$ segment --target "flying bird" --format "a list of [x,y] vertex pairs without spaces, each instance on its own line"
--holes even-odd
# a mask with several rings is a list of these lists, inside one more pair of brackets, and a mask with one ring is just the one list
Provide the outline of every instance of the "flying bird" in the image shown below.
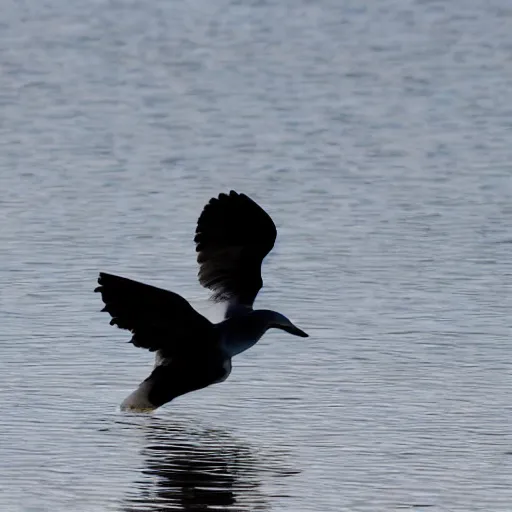
[[297,327],[285,316],[275,311],[253,308],[254,301],[263,284],[261,273],[262,261],[274,246],[277,230],[270,216],[255,202],[245,194],[231,191],[210,200],[203,210],[197,222],[195,238],[200,285],[212,291],[211,300],[227,304],[224,320],[215,324],[196,311],[185,298],[173,292],[107,273],[100,272],[96,292],[100,292],[105,306],[102,311],[108,312],[112,318],[110,324],[131,332],[133,345],[156,353],[155,365],[151,374],[121,404],[121,410],[153,410],[182,395],[226,380],[231,373],[233,357],[255,345],[268,329],[277,328],[299,337],[309,337],[306,333]]

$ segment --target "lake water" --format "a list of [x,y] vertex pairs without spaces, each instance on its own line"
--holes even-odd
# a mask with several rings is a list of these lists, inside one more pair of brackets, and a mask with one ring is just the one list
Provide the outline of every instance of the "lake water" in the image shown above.
[[[167,1],[95,0],[87,2],[49,0],[5,3],[0,27],[0,510],[8,512],[216,510],[224,511],[321,512],[502,512],[512,511],[512,256],[512,7],[509,0],[470,1],[400,0]],[[232,189],[250,194],[274,217],[279,241],[262,268],[265,284],[256,306],[278,309],[310,334],[308,340],[270,331],[257,346],[236,358],[228,381],[180,398],[150,415],[120,413],[118,405],[152,369],[153,355],[130,345],[128,333],[110,327],[95,286],[100,269],[178,291],[214,319],[218,314],[197,282],[193,237],[197,216],[210,197]]]

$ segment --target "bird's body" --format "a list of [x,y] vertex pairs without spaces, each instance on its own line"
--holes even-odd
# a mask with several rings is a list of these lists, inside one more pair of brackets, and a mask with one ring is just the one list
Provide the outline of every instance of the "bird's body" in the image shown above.
[[229,195],[222,194],[208,203],[199,217],[195,239],[198,256],[200,284],[213,291],[213,300],[227,303],[225,319],[216,325],[200,314],[182,297],[175,293],[111,274],[100,273],[97,291],[101,292],[105,310],[112,316],[111,324],[131,331],[133,345],[156,352],[155,365],[152,373],[121,405],[121,409],[148,410],[155,409],[179,396],[226,380],[232,369],[231,358],[255,345],[269,328],[279,328],[297,336],[306,337],[305,333],[292,324],[284,315],[270,310],[253,310],[252,305],[262,284],[261,263],[274,244],[277,232],[273,222],[266,212],[247,196],[231,191]]

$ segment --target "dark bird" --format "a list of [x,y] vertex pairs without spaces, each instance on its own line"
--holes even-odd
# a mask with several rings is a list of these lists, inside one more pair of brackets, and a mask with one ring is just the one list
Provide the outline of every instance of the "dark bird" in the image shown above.
[[277,233],[275,225],[270,216],[248,196],[231,191],[228,195],[223,193],[217,198],[212,198],[204,208],[198,220],[195,237],[200,285],[212,291],[212,301],[225,303],[227,307],[224,320],[216,325],[196,311],[187,300],[176,293],[107,273],[100,273],[96,292],[100,292],[105,306],[102,311],[108,312],[112,317],[110,324],[132,332],[131,344],[156,352],[155,366],[150,376],[141,383],[138,388],[123,401],[120,409],[153,410],[179,396],[226,380],[232,369],[231,358],[250,348],[271,328],[277,328],[299,337],[309,337],[283,315],[275,311],[253,309],[253,303],[263,284],[261,273],[262,261],[274,246]]

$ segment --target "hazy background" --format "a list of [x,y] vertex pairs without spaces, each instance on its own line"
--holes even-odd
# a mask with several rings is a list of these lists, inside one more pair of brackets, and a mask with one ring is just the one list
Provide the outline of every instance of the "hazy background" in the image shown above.
[[[512,506],[511,361],[512,139],[512,6],[509,0],[269,1],[190,0],[110,1],[2,1],[0,50],[0,509],[11,512],[211,510],[293,512],[431,512],[510,512]],[[99,296],[92,292],[101,269],[181,292],[202,310],[213,314],[197,281],[193,237],[197,216],[209,198],[232,188],[249,194],[272,215],[278,227],[278,245],[264,265],[265,287],[256,305],[283,311],[312,336],[304,340],[272,331],[252,350],[236,358],[232,375],[226,383],[180,398],[151,416],[120,414],[118,404],[151,371],[152,355],[127,344],[129,334],[110,327]]]

